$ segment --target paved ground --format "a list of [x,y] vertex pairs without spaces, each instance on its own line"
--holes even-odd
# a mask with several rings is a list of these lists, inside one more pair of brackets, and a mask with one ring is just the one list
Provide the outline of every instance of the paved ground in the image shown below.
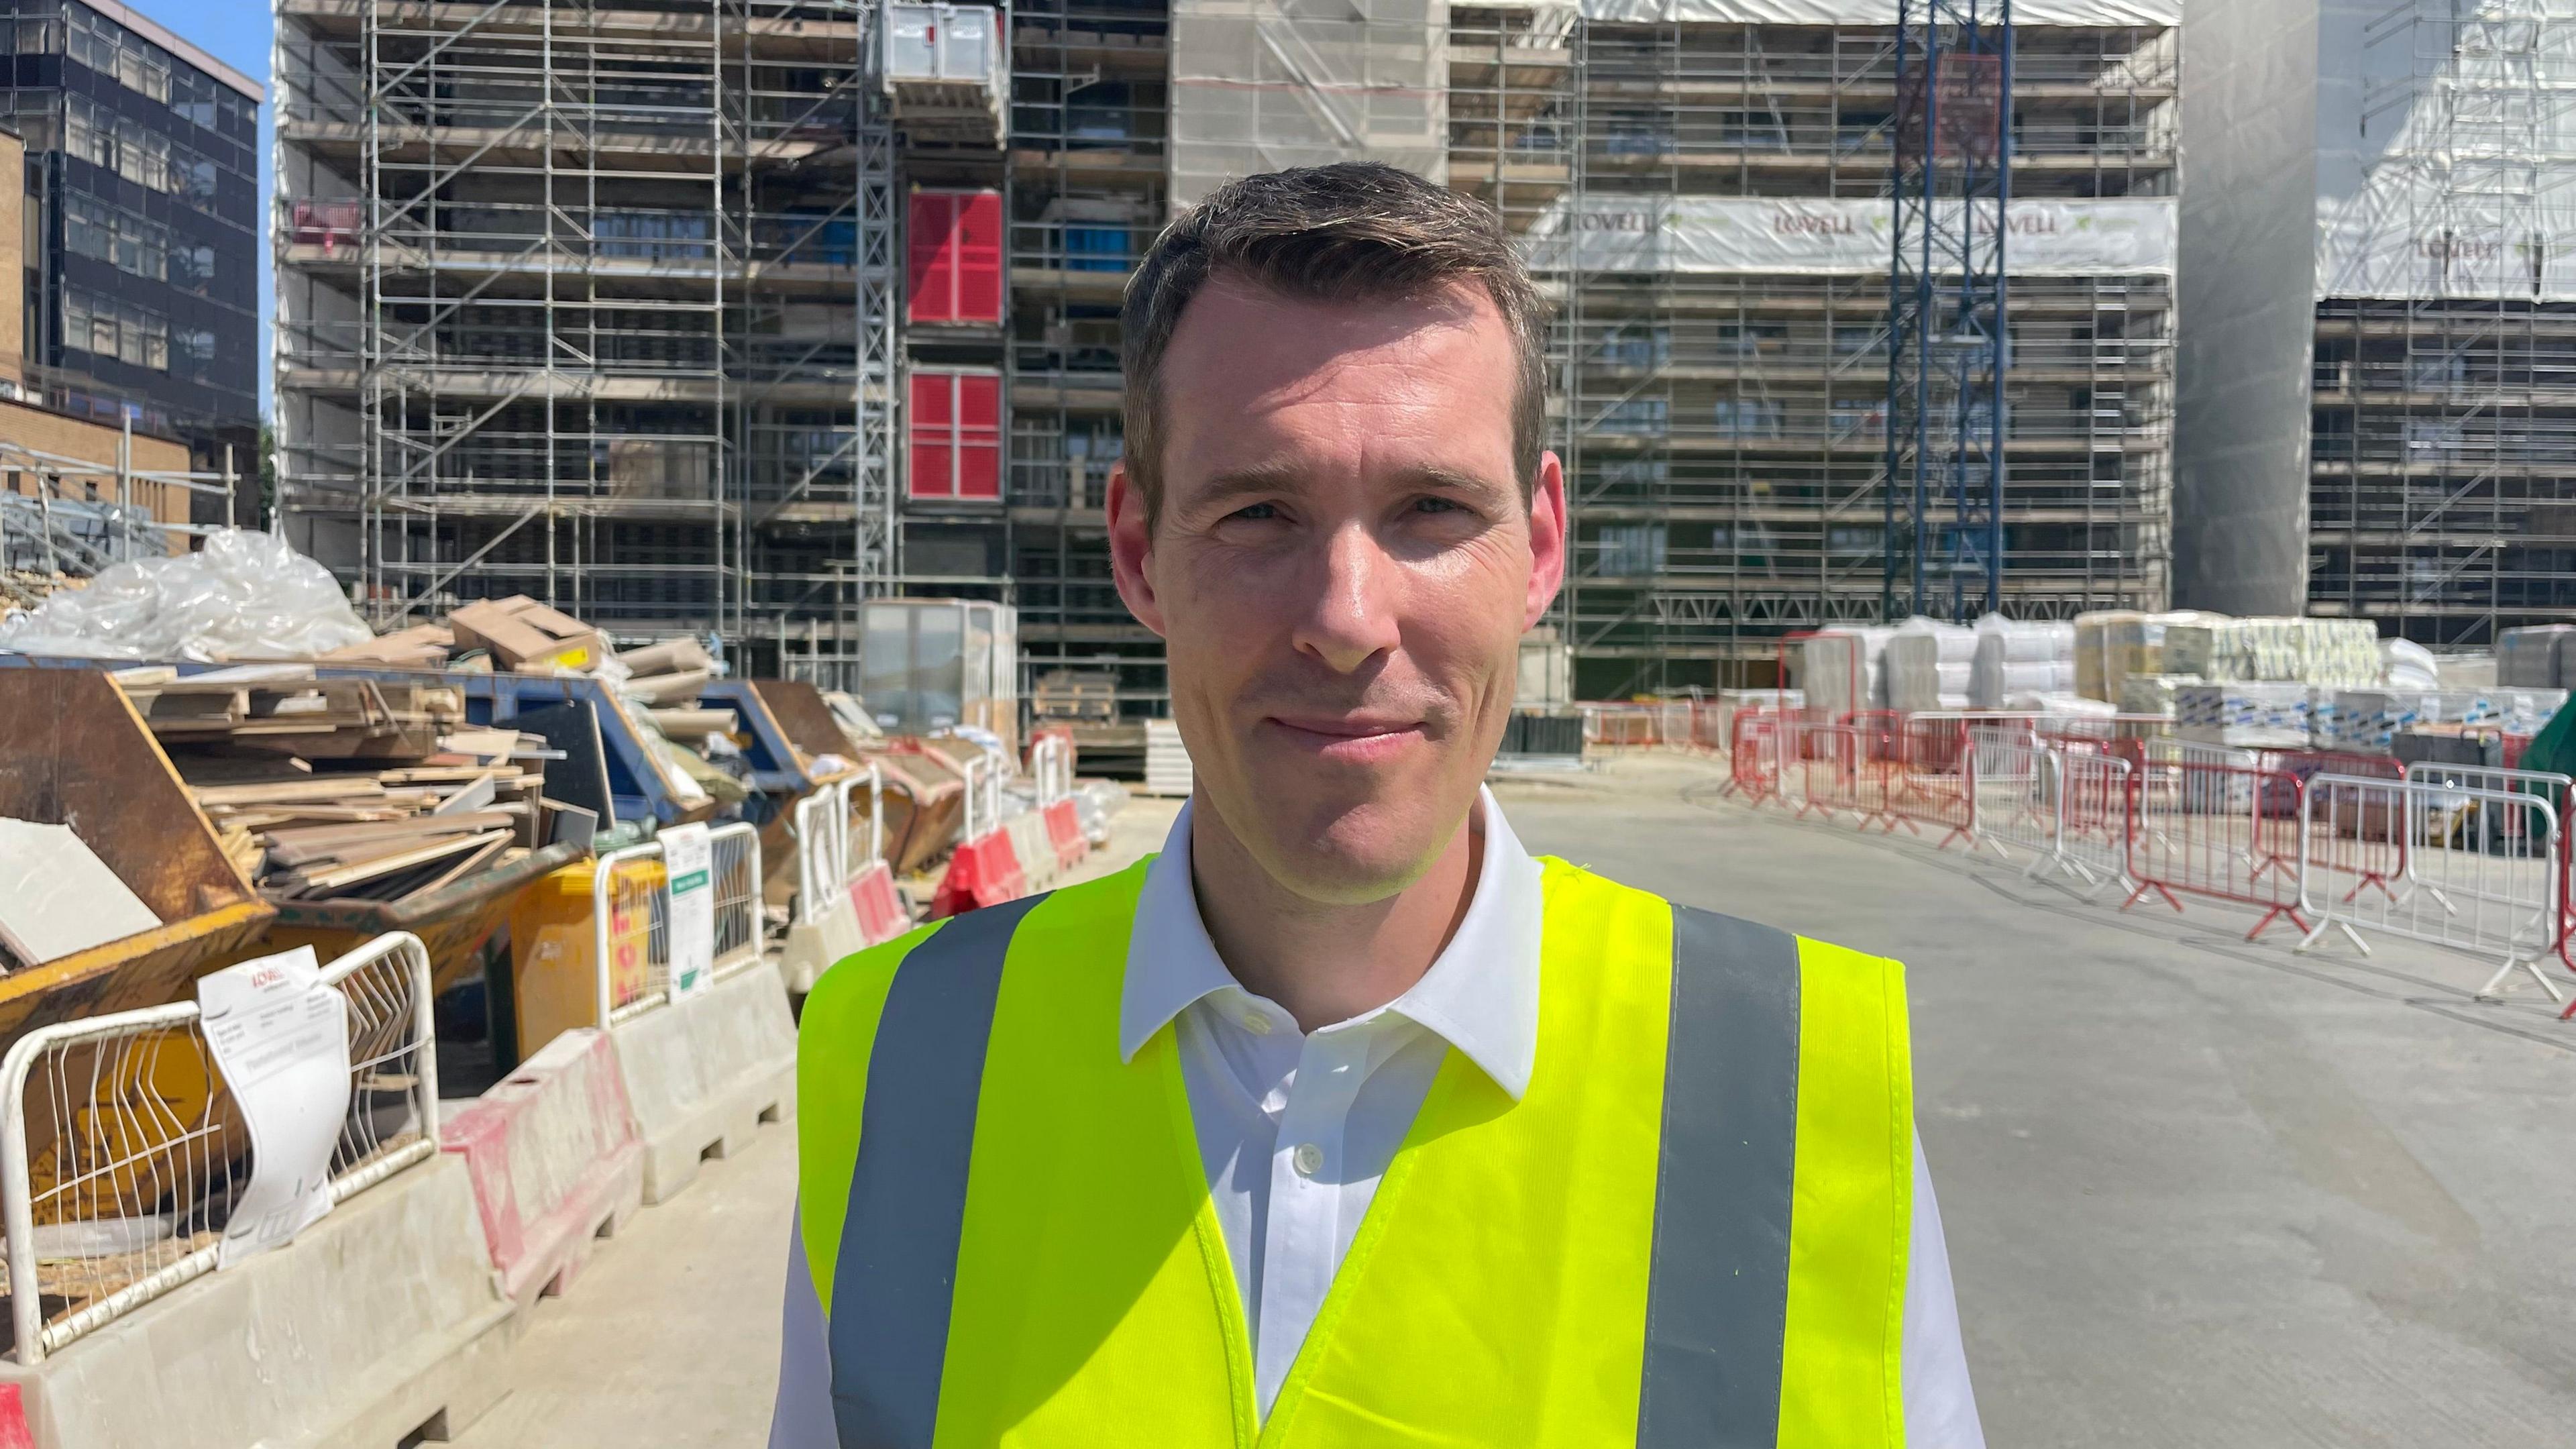
[[[2124,916],[1954,854],[1755,813],[1716,799],[1712,774],[1680,761],[1632,761],[1573,783],[1508,783],[1500,792],[1528,843],[1681,899],[1907,958],[1911,972],[1921,1127],[1947,1219],[1972,1369],[1993,1446],[2304,1446],[2537,1446],[2576,1443],[2576,1240],[2562,1229],[2576,1178],[2565,1129],[2576,1039],[2534,1004],[2478,1005],[2468,998],[2486,967],[2397,949],[2309,958],[2237,941],[2251,917],[2220,908]],[[763,1440],[792,1162],[789,1133],[768,1132],[670,1205],[644,1213],[564,1300],[543,1303],[511,1371],[518,1387],[464,1445],[751,1446]],[[1158,845],[1170,804],[1140,801],[1121,829],[1122,855]]]

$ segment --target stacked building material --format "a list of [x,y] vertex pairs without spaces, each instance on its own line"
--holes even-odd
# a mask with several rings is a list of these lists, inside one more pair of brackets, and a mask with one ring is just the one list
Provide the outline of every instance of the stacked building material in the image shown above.
[[468,727],[455,689],[439,686],[312,678],[309,666],[265,666],[176,679],[165,670],[131,670],[119,676],[228,854],[270,901],[404,901],[516,858],[551,838],[555,810],[543,795],[543,740],[514,731]]
[[1969,677],[1969,707],[1982,710],[2003,709],[2010,697],[2075,693],[2074,626],[2060,621],[2015,621],[1991,614],[1979,619],[1974,627],[1976,639]]
[[2576,625],[2547,625],[2503,630],[2497,641],[2497,684],[2507,688],[2564,688],[2576,682],[2571,676],[2576,660],[2570,658],[2568,641],[2576,636]]
[[1910,712],[1968,709],[1971,703],[1971,677],[1979,643],[1975,630],[1916,616],[1896,627],[1884,655],[1888,708]]
[[1802,640],[1795,659],[1797,679],[1812,710],[1825,718],[1839,718],[1855,711],[1885,707],[1884,655],[1894,631],[1881,626],[1821,631]]
[[2182,684],[2173,687],[2176,735],[2186,740],[2235,747],[2305,749],[2312,741],[2313,690],[2303,684],[2263,681]]

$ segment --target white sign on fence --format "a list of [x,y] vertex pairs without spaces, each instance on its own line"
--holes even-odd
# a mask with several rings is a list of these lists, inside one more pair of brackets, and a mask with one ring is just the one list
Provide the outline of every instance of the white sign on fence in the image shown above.
[[253,1159],[249,1180],[237,1195],[217,1254],[218,1267],[226,1267],[286,1243],[331,1208],[330,1161],[350,1105],[351,1075],[346,1007],[342,994],[322,982],[315,952],[310,946],[211,972],[197,982],[202,1027],[209,1052],[248,1131]]
[[674,1004],[703,989],[711,983],[714,955],[714,900],[710,827],[703,823],[668,827],[658,832],[669,882],[669,995]]

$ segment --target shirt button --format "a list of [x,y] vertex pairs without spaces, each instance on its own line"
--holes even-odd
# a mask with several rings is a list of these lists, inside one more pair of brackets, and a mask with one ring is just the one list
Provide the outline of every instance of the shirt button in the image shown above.
[[1266,1037],[1273,1032],[1273,1024],[1267,1016],[1257,1011],[1246,1011],[1241,1018],[1241,1024],[1246,1031],[1256,1037]]
[[1300,1176],[1311,1177],[1320,1171],[1323,1165],[1324,1155],[1319,1145],[1308,1143],[1297,1146],[1292,1155],[1293,1166]]

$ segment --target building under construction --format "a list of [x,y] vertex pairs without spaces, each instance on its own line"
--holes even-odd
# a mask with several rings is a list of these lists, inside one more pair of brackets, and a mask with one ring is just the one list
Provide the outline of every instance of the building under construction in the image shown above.
[[[1896,0],[1614,0],[1466,5],[1414,0],[1031,0],[998,9],[822,0],[621,0],[457,6],[398,0],[278,0],[279,475],[298,541],[349,576],[381,618],[522,591],[615,630],[707,629],[783,668],[841,674],[861,652],[858,600],[889,591],[1013,602],[1031,679],[1068,666],[1111,681],[1125,715],[1161,713],[1159,650],[1112,588],[1101,504],[1120,447],[1117,301],[1162,221],[1230,175],[1352,157],[1400,164],[1498,206],[1559,298],[1556,410],[1578,527],[1561,622],[1584,695],[1763,678],[1784,633],[1886,608],[1890,159],[1899,109]],[[2163,604],[2167,593],[2178,15],[2153,0],[2053,0],[2018,5],[2010,84],[2009,359],[2003,370],[2002,599],[2018,615]]]
[[2576,622],[2576,44],[2576,2],[2557,0],[2254,0],[2213,10],[2196,39],[2187,141],[2197,159],[2182,230],[2191,332],[2182,367],[2183,478],[2177,602],[2244,612],[2303,612],[2371,618],[2387,631],[2433,646],[2483,646],[2514,625]]

